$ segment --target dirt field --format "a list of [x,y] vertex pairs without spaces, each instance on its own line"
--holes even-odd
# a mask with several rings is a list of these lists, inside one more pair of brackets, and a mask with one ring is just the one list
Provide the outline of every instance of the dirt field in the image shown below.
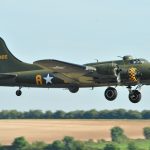
[[143,138],[143,128],[149,126],[150,126],[150,121],[136,120],[131,121],[125,120],[72,120],[0,120],[0,143],[3,144],[11,144],[13,140],[17,137],[24,136],[27,140],[31,142],[38,141],[44,141],[47,143],[49,143],[55,140],[60,139],[67,135],[68,136],[72,136],[76,138],[74,139],[85,140],[92,139],[96,140],[99,139],[103,139],[110,140],[110,129],[115,126],[117,126],[121,127],[125,130],[125,134],[129,137],[134,139],[135,138]]

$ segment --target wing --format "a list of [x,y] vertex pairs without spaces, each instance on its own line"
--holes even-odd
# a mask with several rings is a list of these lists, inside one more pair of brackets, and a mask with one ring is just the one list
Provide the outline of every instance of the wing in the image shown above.
[[76,72],[80,72],[85,73],[86,71],[86,67],[82,65],[79,65],[70,63],[57,60],[49,59],[51,60],[42,60],[34,62],[34,64],[38,65],[44,68],[49,69],[53,72],[66,73],[74,72],[74,73]]
[[[83,78],[87,78],[86,76],[92,71],[93,71],[97,70],[93,67],[81,65],[74,64],[70,63],[57,60],[49,59],[51,60],[42,60],[34,62],[34,64],[38,65],[43,68],[46,69],[50,70],[55,76],[63,80],[65,81],[63,82],[70,83],[79,83],[81,78],[83,79],[81,80],[88,80]],[[90,80],[92,79],[87,79]]]

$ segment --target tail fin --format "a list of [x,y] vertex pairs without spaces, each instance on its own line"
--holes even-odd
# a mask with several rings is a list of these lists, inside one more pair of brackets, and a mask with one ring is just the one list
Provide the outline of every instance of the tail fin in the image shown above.
[[33,65],[24,63],[15,57],[8,49],[3,39],[1,37],[0,40],[0,73],[5,73],[14,72],[23,71],[34,70],[37,68]]

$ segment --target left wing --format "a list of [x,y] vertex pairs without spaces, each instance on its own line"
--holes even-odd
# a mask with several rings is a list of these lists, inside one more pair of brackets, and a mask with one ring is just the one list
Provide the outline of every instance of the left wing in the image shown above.
[[49,59],[51,60],[42,60],[34,62],[34,64],[36,64],[44,68],[52,70],[53,72],[66,73],[75,72],[73,73],[77,72],[75,73],[79,72],[82,73],[86,73],[86,66],[74,64],[70,63],[57,60]]
[[96,68],[88,66],[74,64],[70,63],[57,60],[49,59],[51,60],[42,60],[34,62],[34,64],[38,65],[43,68],[45,69],[49,69],[55,76],[63,80],[65,81],[63,82],[70,83],[79,83],[82,79],[82,81],[85,80],[83,81],[89,80],[91,81],[92,80],[91,77],[88,77],[88,74],[91,74],[91,72],[96,71]]

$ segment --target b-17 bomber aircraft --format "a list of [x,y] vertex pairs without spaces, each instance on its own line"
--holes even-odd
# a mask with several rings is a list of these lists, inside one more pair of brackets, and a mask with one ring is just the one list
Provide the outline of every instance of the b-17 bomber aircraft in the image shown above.
[[[52,59],[49,59],[36,61],[32,64],[28,64],[21,61],[11,54],[2,38],[0,38],[0,86],[12,86],[10,87],[16,86],[20,88],[16,92],[16,96],[21,96],[22,93],[21,88],[24,87],[50,88],[66,88],[72,93],[78,92],[79,88],[83,88],[92,87],[90,88],[107,86],[107,88],[104,95],[107,100],[112,101],[117,98],[117,93],[116,86],[126,86],[129,91],[129,100],[133,103],[138,103],[141,99],[141,95],[140,90],[143,85],[150,85],[150,63],[146,60],[141,58],[139,59],[135,59],[131,56],[125,56],[120,60],[100,62],[90,63],[82,65],[79,65],[61,61]],[[131,89],[134,85],[135,89]]]

